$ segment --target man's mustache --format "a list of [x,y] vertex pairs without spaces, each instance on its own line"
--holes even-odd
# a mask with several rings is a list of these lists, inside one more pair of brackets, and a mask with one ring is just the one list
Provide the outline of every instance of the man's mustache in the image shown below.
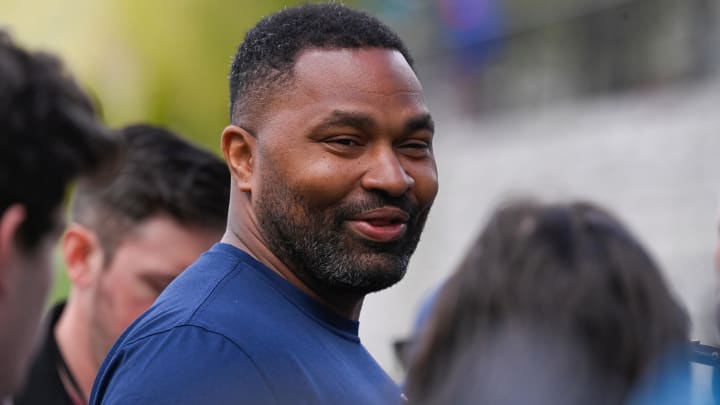
[[419,207],[415,204],[405,195],[397,197],[378,193],[367,194],[365,200],[349,202],[339,207],[336,212],[336,219],[340,222],[353,218],[365,212],[388,206],[398,208],[405,212],[410,218],[410,222],[416,222],[419,210]]

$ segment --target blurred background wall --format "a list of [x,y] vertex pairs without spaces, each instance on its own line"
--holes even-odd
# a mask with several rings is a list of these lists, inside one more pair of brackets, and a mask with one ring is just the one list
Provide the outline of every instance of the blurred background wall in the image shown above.
[[[405,280],[394,287],[367,297],[361,320],[361,338],[390,374],[400,379],[403,374],[392,353],[392,341],[408,335],[421,300],[451,272],[495,204],[510,196],[532,194],[548,199],[582,198],[597,201],[619,214],[649,248],[666,272],[666,278],[693,318],[693,337],[717,344],[714,310],[716,281],[712,258],[716,242],[720,164],[720,57],[720,4],[712,0],[360,0],[351,3],[372,13],[396,29],[407,42],[416,59],[417,70],[437,125],[436,152],[440,173],[441,190],[420,245]],[[247,28],[260,17],[293,1],[172,0],[1,0],[0,23],[27,46],[57,51],[101,104],[108,123],[115,126],[137,121],[148,121],[170,127],[219,152],[219,134],[227,122],[226,76],[231,57]]]

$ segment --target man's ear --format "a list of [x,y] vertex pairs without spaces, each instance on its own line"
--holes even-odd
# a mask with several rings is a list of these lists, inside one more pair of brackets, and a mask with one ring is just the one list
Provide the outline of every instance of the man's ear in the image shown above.
[[85,226],[75,223],[71,223],[68,227],[63,236],[61,246],[62,252],[65,262],[68,276],[74,288],[83,288],[91,285],[97,274],[102,270],[104,258],[104,252],[95,232]]
[[2,292],[6,286],[7,275],[11,270],[13,258],[17,255],[18,239],[18,231],[26,216],[26,211],[23,205],[17,204],[11,205],[0,214],[0,292]]
[[230,125],[223,130],[222,137],[222,151],[234,181],[240,191],[247,192],[251,191],[252,187],[253,161],[256,146],[255,137],[243,128],[234,125]]
[[25,220],[26,212],[24,206],[17,204],[11,205],[0,214],[0,258],[4,257],[15,249],[17,244],[17,238],[18,230],[21,224]]

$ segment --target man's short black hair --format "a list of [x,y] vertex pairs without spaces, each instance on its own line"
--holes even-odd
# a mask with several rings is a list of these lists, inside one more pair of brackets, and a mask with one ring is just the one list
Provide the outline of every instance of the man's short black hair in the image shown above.
[[32,53],[24,50],[15,45],[8,34],[0,31],[0,214],[13,204],[21,204],[26,209],[26,218],[19,228],[19,242],[24,249],[32,250],[47,233],[57,228],[58,209],[63,201],[67,186],[78,174],[91,171],[116,153],[116,145],[108,130],[97,120],[92,103],[67,73],[58,58],[46,53]]
[[106,261],[110,260],[117,245],[135,225],[158,215],[166,215],[182,226],[222,231],[226,223],[229,200],[230,175],[226,165],[221,159],[209,152],[194,145],[168,130],[159,127],[139,124],[121,128],[119,136],[124,152],[119,165],[117,176],[108,184],[80,181],[75,193],[72,211],[72,220],[95,230],[106,253]]
[[292,77],[292,70],[299,52],[311,48],[329,49],[362,48],[376,48],[393,49],[399,51],[412,68],[413,61],[407,49],[397,34],[376,18],[360,11],[352,9],[337,3],[325,3],[321,4],[308,4],[282,10],[263,19],[247,33],[233,60],[230,75],[230,118],[235,124],[241,115],[250,115],[258,113],[259,109],[266,105],[279,86],[287,84]]

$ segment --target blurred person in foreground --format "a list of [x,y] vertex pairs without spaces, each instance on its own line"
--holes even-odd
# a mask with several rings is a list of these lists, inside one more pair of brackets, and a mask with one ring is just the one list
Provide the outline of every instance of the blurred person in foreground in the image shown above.
[[439,292],[429,319],[419,337],[407,378],[407,395],[411,403],[424,404],[687,404],[689,399],[689,368],[687,350],[688,318],[667,288],[656,265],[638,241],[609,213],[589,203],[545,204],[517,200],[496,211],[460,266]]
[[195,404],[202,403],[225,404],[376,404],[400,402],[402,392],[365,349],[358,336],[358,320],[365,295],[393,285],[403,277],[438,189],[432,146],[433,126],[411,59],[399,37],[377,19],[333,2],[286,9],[264,19],[248,32],[235,57],[230,77],[231,123],[223,132],[222,148],[233,178],[227,229],[223,239],[179,277],[113,347],[94,384],[91,404]]
[[19,389],[30,362],[38,328],[52,279],[54,249],[64,227],[63,218],[64,201],[69,184],[79,175],[95,171],[116,158],[117,146],[110,134],[97,118],[92,103],[65,70],[58,58],[46,53],[31,53],[16,46],[7,34],[0,30],[0,402]]
[[150,306],[164,288],[183,270],[223,236],[229,200],[230,174],[224,162],[209,152],[198,148],[168,130],[148,125],[131,125],[120,130],[120,140],[124,147],[124,156],[117,175],[110,184],[101,185],[80,181],[75,191],[71,212],[71,222],[62,239],[61,250],[65,261],[71,288],[67,302],[60,302],[51,310],[42,348],[35,359],[23,392],[15,398],[15,405],[87,403],[93,382],[102,361],[112,345],[128,325]]

